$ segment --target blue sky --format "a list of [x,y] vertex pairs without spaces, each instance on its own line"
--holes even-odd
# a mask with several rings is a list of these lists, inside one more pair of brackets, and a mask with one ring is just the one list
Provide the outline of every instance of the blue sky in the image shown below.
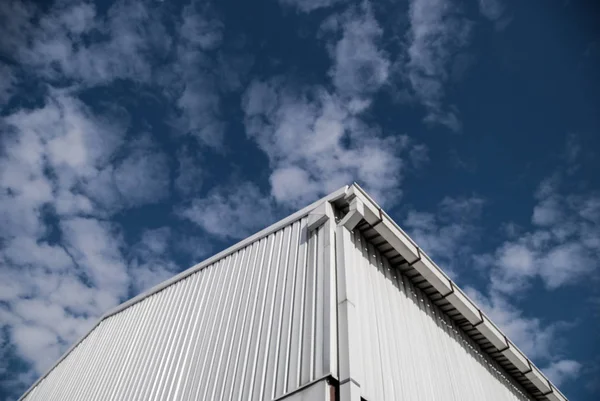
[[311,0],[184,2],[143,0],[95,2],[62,0],[44,4],[8,0],[0,4],[0,274],[0,399],[15,399],[106,311],[123,301],[343,185],[357,181],[379,201],[389,213],[435,259],[572,400],[598,400],[600,364],[600,179],[600,36],[598,8],[590,1],[425,0],[389,1]]

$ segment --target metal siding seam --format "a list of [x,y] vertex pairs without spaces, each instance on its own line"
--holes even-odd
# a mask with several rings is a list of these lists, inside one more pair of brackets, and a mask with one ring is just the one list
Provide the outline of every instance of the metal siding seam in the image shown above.
[[142,334],[139,328],[148,305],[148,303],[138,303],[135,311],[134,315],[131,319],[131,324],[126,331],[131,333],[131,335],[127,335],[128,338],[125,352],[122,351],[118,352],[122,355],[122,359],[119,362],[119,371],[116,375],[114,384],[112,386],[112,390],[108,396],[105,399],[113,400],[119,398],[118,395],[120,394],[123,381],[123,378],[131,376],[127,373],[131,366],[131,358],[138,348],[140,343]]
[[[281,305],[281,303],[277,303],[278,295],[281,296],[285,282],[279,278],[285,275],[288,266],[283,263],[284,259],[287,263],[287,253],[282,251],[289,248],[289,235],[290,227],[285,227],[281,232],[281,241],[277,250],[278,254],[275,265],[275,270],[274,285],[272,288],[272,297],[270,303],[269,321],[267,327],[266,341],[264,354],[266,354],[263,365],[258,396],[257,400],[264,400],[267,392],[269,377],[271,381],[274,374],[273,369],[274,364],[273,359],[275,353],[276,341],[272,346],[271,341],[272,335],[277,326],[277,321],[275,317],[277,310]],[[285,271],[280,275],[280,270]],[[267,400],[272,399],[268,395]]]
[[399,370],[397,352],[397,345],[394,339],[394,335],[398,332],[395,326],[395,320],[392,311],[392,297],[390,293],[393,286],[393,282],[391,278],[391,269],[387,261],[381,254],[377,253],[378,260],[381,270],[381,279],[382,285],[381,296],[383,300],[383,311],[384,317],[386,341],[387,345],[386,355],[391,359],[389,365],[389,370],[392,393],[391,400],[399,399],[398,395],[402,386],[398,381],[401,376]]
[[[153,344],[149,350],[149,359],[143,374],[142,384],[140,386],[138,394],[133,394],[137,399],[146,400],[152,400],[155,387],[157,383],[157,377],[160,371],[160,366],[166,347],[165,340],[172,328],[176,316],[172,312],[177,306],[179,300],[175,295],[183,283],[179,281],[177,284],[164,290],[165,294],[165,305],[161,305],[163,309],[162,315],[161,324],[156,332],[154,333]],[[117,314],[112,317],[118,317]]]
[[238,310],[240,303],[240,298],[239,291],[243,289],[239,287],[244,284],[242,277],[247,269],[243,269],[243,261],[245,254],[245,250],[243,249],[235,253],[236,257],[235,261],[231,267],[236,277],[232,292],[228,294],[229,306],[227,316],[227,320],[224,333],[221,338],[223,343],[218,356],[217,366],[213,370],[212,382],[214,382],[211,395],[208,399],[215,400],[220,398],[220,394],[217,398],[216,392],[218,387],[226,381],[219,378],[227,377],[221,372],[221,368],[223,365],[223,355],[226,349],[231,349],[231,344],[233,340],[229,332],[230,327],[234,310]]
[[187,281],[180,281],[177,286],[173,287],[171,290],[172,297],[175,301],[173,308],[169,308],[167,311],[172,317],[164,335],[160,336],[161,342],[160,347],[160,351],[157,356],[154,370],[152,376],[152,384],[150,390],[144,398],[150,400],[157,400],[161,388],[168,362],[169,354],[171,347],[172,340],[174,340],[174,334],[181,317],[179,312],[184,301],[182,293],[186,288]]
[[[131,308],[121,316],[115,316],[114,328],[112,333],[110,333],[111,340],[110,345],[110,350],[106,353],[110,356],[107,364],[103,366],[102,372],[102,376],[99,376],[99,389],[92,395],[99,400],[107,400],[107,395],[105,394],[113,388],[114,372],[118,368],[120,360],[122,356],[120,349],[126,345],[125,337],[132,322],[132,317],[135,313],[135,308]],[[67,388],[68,384],[64,387]]]
[[401,400],[405,391],[406,386],[403,381],[404,377],[403,368],[399,362],[403,360],[397,337],[402,334],[399,325],[399,320],[394,313],[395,309],[394,307],[395,295],[398,291],[395,285],[395,273],[391,268],[387,259],[382,258],[384,272],[386,280],[385,287],[385,294],[388,329],[387,331],[390,348],[390,355],[393,359],[392,368],[392,380],[394,380],[395,399]]
[[387,359],[385,351],[386,346],[385,333],[383,327],[384,321],[381,315],[382,307],[380,296],[381,290],[379,280],[379,272],[375,255],[375,251],[372,245],[363,239],[364,243],[366,244],[365,249],[368,265],[367,264],[369,284],[372,290],[372,301],[375,325],[376,343],[376,347],[379,357],[375,362],[380,373],[379,377],[380,383],[378,395],[378,399],[385,400],[389,400],[388,396],[389,390],[385,378],[390,370],[386,367]]
[[[107,370],[111,373],[107,375],[107,382],[105,386],[101,387],[98,397],[100,399],[114,399],[107,393],[114,391],[116,388],[116,382],[118,380],[119,374],[114,374],[124,366],[122,361],[127,351],[122,353],[121,348],[131,348],[134,344],[130,341],[125,341],[126,335],[132,328],[137,321],[136,317],[137,313],[136,312],[140,305],[139,304],[134,308],[130,308],[129,313],[122,316],[119,316],[121,323],[116,334],[115,349],[114,356],[112,359],[112,369],[110,365],[106,370]],[[65,383],[65,387],[72,388],[72,387]]]
[[102,373],[106,371],[104,369],[101,373],[97,371],[99,365],[105,364],[111,353],[105,350],[109,349],[110,339],[107,333],[112,331],[116,323],[116,319],[109,319],[101,332],[101,341],[93,359],[92,369],[93,379],[90,386],[86,388],[85,397],[83,398],[91,399],[92,395],[95,394],[97,387],[102,384]]
[[154,297],[143,300],[146,307],[141,314],[141,323],[138,329],[142,334],[131,362],[131,366],[129,370],[129,374],[125,379],[123,383],[124,388],[121,395],[121,399],[131,399],[128,395],[142,379],[141,370],[146,365],[141,363],[148,355],[147,351],[148,345],[154,332],[154,328],[159,320],[156,318],[160,312],[158,306],[164,297],[164,293],[159,293]]
[[301,230],[302,228],[301,223],[298,222],[294,231],[296,240],[292,243],[294,247],[291,251],[293,258],[288,265],[291,275],[290,286],[286,291],[289,295],[285,298],[290,300],[289,307],[284,309],[284,313],[282,317],[282,325],[287,320],[287,329],[282,331],[281,345],[284,346],[284,357],[280,359],[277,371],[278,372],[276,381],[275,394],[282,395],[286,393],[287,389],[289,373],[291,348],[291,342],[295,303],[296,280],[297,276],[299,251],[300,247]]
[[414,322],[409,330],[411,337],[411,349],[416,352],[417,368],[417,372],[416,379],[420,386],[416,389],[416,394],[421,394],[424,400],[432,400],[433,396],[431,386],[429,385],[432,381],[428,364],[426,362],[427,358],[426,349],[421,345],[425,342],[421,335],[423,329],[422,316],[418,308],[418,296],[411,282],[408,279],[404,280],[408,303],[409,317],[409,321]]
[[322,307],[318,308],[318,302],[321,297],[322,287],[320,292],[318,292],[319,288],[317,280],[318,274],[318,254],[320,250],[319,243],[320,232],[321,226],[313,232],[312,236],[313,250],[311,259],[312,261],[312,268],[311,289],[312,293],[310,299],[310,313],[311,325],[310,330],[307,330],[306,336],[308,337],[310,346],[305,348],[305,354],[308,353],[308,358],[305,357],[304,361],[307,362],[308,368],[308,377],[306,382],[310,382],[315,376],[315,370],[316,358],[315,358],[317,338],[317,325],[319,324],[318,317],[318,310],[322,311]]
[[[351,378],[358,380],[360,384],[360,391],[363,396],[368,393],[372,382],[371,377],[373,373],[373,369],[371,365],[370,355],[372,355],[370,348],[373,344],[370,340],[371,315],[368,309],[368,304],[366,300],[367,289],[364,274],[364,269],[362,265],[362,244],[358,230],[350,232],[350,239],[352,243],[345,252],[350,252],[349,259],[344,267],[346,274],[348,287],[347,289],[353,296],[354,307],[357,315],[357,324],[359,324],[361,335],[359,340],[361,345],[361,365],[363,368],[360,372],[359,377],[351,376]],[[351,348],[348,352],[352,352]]]
[[229,256],[227,260],[223,260],[214,268],[219,270],[213,285],[216,289],[216,292],[209,307],[210,311],[206,322],[208,331],[205,333],[200,353],[201,360],[197,361],[201,365],[201,369],[195,380],[198,384],[196,388],[194,399],[198,400],[201,391],[205,391],[209,384],[205,377],[210,372],[209,359],[212,354],[212,350],[214,349],[213,342],[219,341],[218,334],[215,330],[216,325],[222,316],[221,311],[224,305],[223,298],[225,293],[225,289],[230,283],[229,277],[231,272],[227,267],[232,259]]
[[437,386],[432,386],[433,399],[438,399],[442,398],[440,394],[440,384],[441,380],[444,376],[440,376],[440,372],[438,371],[439,363],[436,353],[432,352],[432,349],[435,345],[437,341],[436,334],[433,329],[432,325],[433,323],[429,315],[427,305],[428,301],[421,290],[415,287],[417,294],[419,304],[418,304],[423,325],[423,339],[428,345],[426,352],[429,370],[431,376],[437,378],[436,382]]
[[[99,328],[100,330],[91,333],[86,337],[85,341],[81,343],[74,349],[72,351],[67,358],[63,359],[65,365],[63,368],[63,373],[67,368],[67,359],[73,356],[73,361],[77,363],[77,367],[75,375],[84,379],[90,370],[89,361],[89,353],[93,351],[99,337],[99,332],[101,332],[103,328]],[[57,386],[63,386],[63,376],[60,378],[56,377],[52,378],[52,373],[59,372],[57,365],[56,369],[47,376],[47,380],[45,379],[42,383],[48,384],[48,380],[55,381]],[[39,399],[46,400],[51,399],[49,392],[41,392],[37,395],[44,395]],[[81,391],[89,384],[80,383],[82,380],[74,382],[80,387],[75,389]],[[73,392],[73,399],[77,399],[75,390]]]
[[308,367],[306,363],[307,356],[305,350],[309,348],[306,344],[310,342],[310,324],[313,319],[306,315],[313,311],[309,304],[311,300],[309,295],[311,286],[312,274],[311,276],[314,246],[314,241],[312,240],[314,233],[311,233],[305,228],[308,237],[304,255],[304,273],[302,281],[302,299],[300,302],[300,314],[298,317],[300,320],[300,325],[297,355],[298,355],[296,384],[294,388],[298,388],[303,384],[308,382]]
[[307,243],[308,239],[306,226],[303,219],[301,227],[297,263],[295,283],[293,299],[294,299],[293,308],[291,315],[292,325],[290,331],[290,336],[288,346],[288,352],[287,379],[284,394],[298,387],[299,377],[299,366],[300,360],[298,357],[300,349],[300,342],[299,338],[302,332],[304,282],[303,283],[304,273],[307,270],[305,264],[308,247]]
[[403,366],[399,369],[401,376],[401,399],[411,399],[414,392],[413,387],[417,385],[414,376],[416,371],[415,364],[409,349],[407,347],[409,343],[407,334],[408,330],[407,325],[409,324],[404,306],[405,302],[404,282],[400,273],[396,271],[392,275],[394,279],[393,283],[396,291],[392,291],[393,295],[392,299],[395,307],[396,334],[397,333],[395,342],[398,350],[398,364],[402,361]]
[[149,360],[153,355],[151,346],[161,325],[165,319],[158,318],[164,315],[162,308],[166,300],[166,291],[162,291],[153,297],[143,300],[149,304],[148,315],[143,328],[146,333],[139,353],[135,361],[135,366],[133,370],[133,379],[130,383],[126,383],[128,386],[124,395],[124,400],[132,400],[142,389],[140,387],[148,373]]
[[189,388],[187,380],[192,369],[188,366],[192,360],[194,360],[196,348],[198,341],[197,333],[201,324],[200,316],[202,316],[204,311],[203,305],[206,299],[207,287],[209,285],[211,276],[215,269],[209,269],[211,270],[198,272],[192,275],[195,280],[193,284],[194,298],[191,302],[192,306],[190,320],[190,324],[185,335],[187,339],[183,349],[180,361],[178,363],[181,367],[177,382],[174,386],[173,390],[173,394],[169,394],[169,399],[177,399],[182,398],[185,394],[185,390]]
[[[280,284],[280,293],[277,299],[281,300],[275,304],[278,306],[278,316],[274,323],[273,330],[276,330],[275,334],[274,351],[272,358],[268,361],[267,372],[264,383],[267,399],[274,399],[278,395],[276,391],[278,374],[278,370],[282,337],[281,335],[284,318],[284,312],[287,304],[286,300],[288,295],[288,277],[291,249],[294,236],[294,225],[289,225],[285,230],[288,234],[284,237],[287,238],[285,252],[284,261],[280,267],[283,271],[282,280]],[[277,309],[274,313],[277,313]]]
[[73,395],[73,399],[83,399],[89,392],[90,388],[90,384],[95,376],[95,363],[97,360],[97,354],[104,351],[99,347],[107,337],[104,334],[108,327],[109,322],[105,320],[92,331],[81,344],[86,344],[87,342],[89,347],[85,348],[84,361],[82,368],[82,378],[80,382],[79,388],[76,389]]
[[337,274],[335,232],[335,219],[331,204],[327,204],[329,212],[329,219],[325,222],[323,230],[324,243],[322,255],[323,257],[322,268],[324,273],[323,277],[324,289],[324,306],[326,313],[324,317],[324,331],[323,336],[325,343],[323,354],[323,375],[329,371],[334,378],[339,378],[339,371],[337,361],[338,336],[337,327]]
[[214,371],[214,358],[220,346],[222,348],[224,344],[228,339],[221,336],[222,325],[227,308],[232,304],[228,301],[230,294],[233,281],[232,278],[236,271],[233,267],[235,254],[230,254],[221,269],[225,269],[225,275],[218,302],[212,329],[210,331],[210,337],[206,354],[206,359],[202,369],[207,368],[205,375],[201,373],[200,382],[204,384],[202,397],[197,399],[206,399],[206,395],[209,390],[210,386],[217,384],[211,380]]
[[181,390],[181,399],[190,399],[192,393],[197,382],[195,379],[198,367],[202,361],[201,360],[200,349],[205,336],[202,334],[207,326],[206,317],[210,313],[209,306],[210,298],[215,286],[213,284],[218,271],[213,265],[196,273],[201,276],[200,287],[197,291],[201,293],[200,303],[196,311],[195,325],[192,336],[191,350],[186,358],[185,366],[189,366],[185,373],[185,375],[182,379]]
[[327,234],[323,225],[316,230],[315,235],[317,236],[316,243],[315,273],[314,277],[315,283],[314,303],[315,307],[313,311],[314,320],[313,341],[311,349],[311,355],[312,361],[311,366],[312,370],[311,375],[311,380],[324,375],[323,365],[324,353],[324,343],[329,340],[324,337],[324,323],[325,310],[328,306],[325,298],[324,287],[324,272],[323,268],[324,250],[324,238]]
[[251,297],[253,293],[252,290],[254,287],[254,281],[257,274],[256,261],[259,251],[262,246],[262,241],[258,241],[252,245],[251,254],[249,260],[252,260],[246,268],[251,272],[250,280],[247,281],[245,288],[247,289],[244,305],[244,311],[241,316],[241,324],[239,333],[236,337],[237,345],[235,355],[236,362],[233,366],[233,371],[231,376],[230,391],[229,396],[223,399],[232,400],[237,399],[236,391],[238,391],[241,385],[237,380],[239,369],[243,341],[245,336],[246,324]]
[[[267,302],[269,297],[269,293],[273,288],[271,285],[271,276],[273,271],[277,271],[277,265],[273,270],[273,265],[277,263],[274,253],[279,251],[281,236],[281,231],[274,233],[271,242],[265,277],[261,284],[265,286],[262,292],[260,314],[259,318],[257,322],[258,326],[256,332],[256,346],[253,353],[253,361],[251,373],[249,377],[249,388],[246,396],[256,400],[254,393],[257,380],[257,373],[260,366],[259,360],[260,361],[268,350],[261,347],[265,337],[263,330],[266,311],[268,307]],[[265,265],[260,268],[265,269]],[[261,362],[264,363],[264,358]],[[261,355],[261,349],[263,350]]]
[[249,330],[245,347],[244,359],[240,382],[240,393],[237,401],[241,401],[247,396],[246,389],[251,385],[252,377],[248,375],[249,366],[252,362],[253,339],[256,338],[258,334],[255,329],[257,310],[261,298],[262,290],[264,283],[263,274],[266,269],[264,268],[265,262],[265,256],[267,256],[267,249],[272,248],[273,244],[272,233],[266,240],[262,250],[259,264],[256,267],[258,271],[258,278],[255,286],[256,290],[250,318]]
[[[85,397],[87,399],[94,399],[94,394],[97,394],[98,388],[103,385],[103,377],[107,370],[102,368],[99,372],[100,366],[105,366],[110,358],[111,357],[110,346],[112,339],[110,334],[112,333],[117,325],[117,319],[109,319],[101,332],[101,342],[98,347],[98,352],[94,353],[96,354],[92,364],[92,385],[86,388]],[[60,397],[61,399],[65,397]]]
[[143,302],[139,304],[139,310],[135,315],[135,322],[132,327],[134,332],[129,344],[129,349],[121,364],[121,369],[117,375],[116,382],[109,397],[106,399],[115,400],[121,392],[124,377],[131,377],[130,371],[132,366],[132,359],[140,346],[142,339],[143,333],[140,329],[145,314],[148,308],[148,302]]
[[188,300],[189,308],[186,314],[185,324],[182,328],[180,335],[181,342],[179,355],[177,357],[177,361],[175,364],[173,375],[173,379],[168,387],[166,395],[166,399],[175,399],[181,385],[181,379],[183,378],[184,360],[189,350],[189,346],[192,340],[190,333],[197,321],[193,318],[198,316],[194,312],[196,308],[200,293],[197,289],[201,276],[197,274],[193,275],[189,276],[185,279],[190,281],[190,290],[191,294]]
[[368,354],[364,355],[368,358],[368,380],[365,384],[365,395],[369,393],[369,398],[375,400],[383,400],[382,385],[381,356],[379,351],[377,327],[376,308],[374,304],[374,294],[371,276],[370,262],[368,254],[368,246],[366,242],[357,230],[359,246],[359,264],[362,277],[359,281],[363,286],[363,292],[364,296],[361,300],[366,308],[365,314],[368,316],[368,323],[365,328],[368,335]]
[[246,363],[241,355],[245,355],[246,348],[244,345],[246,339],[250,337],[252,328],[252,324],[248,320],[252,318],[252,312],[248,313],[251,309],[253,304],[252,297],[256,298],[256,292],[254,291],[259,280],[261,271],[260,267],[263,249],[267,240],[264,237],[257,245],[255,251],[251,268],[252,272],[251,282],[249,282],[249,289],[247,301],[243,318],[243,324],[241,328],[240,340],[236,354],[237,362],[235,365],[233,380],[231,384],[233,393],[229,399],[233,400],[237,400],[243,396],[243,372],[245,368],[242,364]]
[[395,400],[396,391],[392,373],[394,370],[390,358],[392,346],[390,336],[392,332],[390,329],[390,320],[388,300],[386,296],[387,284],[387,280],[381,255],[372,245],[370,245],[373,250],[373,262],[377,268],[376,280],[378,284],[377,289],[377,296],[379,304],[379,317],[378,322],[380,326],[380,330],[383,341],[380,345],[382,355],[386,355],[382,360],[382,368],[384,375],[387,375],[387,380],[384,378],[384,395],[386,400]]
[[187,322],[189,322],[188,313],[191,307],[190,296],[193,290],[193,283],[192,276],[188,276],[185,280],[182,280],[185,284],[178,295],[181,297],[181,302],[179,308],[173,312],[177,314],[178,318],[174,330],[170,336],[170,340],[168,347],[166,359],[159,383],[156,399],[163,399],[163,395],[174,379],[173,368],[173,364],[180,350],[180,343],[184,337],[181,335]]
[[[232,353],[238,338],[241,343],[241,337],[238,330],[242,330],[238,328],[241,319],[240,312],[242,305],[247,305],[245,296],[248,292],[248,273],[253,271],[248,267],[252,249],[249,245],[248,247],[244,248],[242,257],[239,263],[240,276],[243,272],[243,277],[241,280],[241,288],[239,288],[240,293],[237,299],[235,312],[232,317],[234,323],[228,346],[229,347],[225,364],[221,377],[225,378],[229,377],[228,373],[230,365],[233,361],[235,367],[237,364],[238,355],[233,355]],[[225,390],[227,386],[231,386],[234,384],[225,380],[221,380],[221,389],[219,395],[211,398],[215,400],[225,399],[224,396]],[[231,377],[235,378],[235,374]]]
[[197,400],[201,391],[205,390],[206,382],[204,379],[205,370],[208,363],[210,344],[215,336],[214,330],[218,317],[218,311],[221,304],[223,289],[227,282],[228,272],[224,267],[224,260],[217,265],[213,266],[215,273],[208,284],[209,290],[209,294],[207,297],[207,302],[205,306],[206,313],[201,321],[203,325],[198,346],[194,367],[194,371],[191,378],[190,399]]

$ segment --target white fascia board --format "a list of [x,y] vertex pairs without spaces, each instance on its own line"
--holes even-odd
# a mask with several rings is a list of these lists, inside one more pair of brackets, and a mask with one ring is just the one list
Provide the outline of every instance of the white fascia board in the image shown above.
[[542,393],[547,393],[551,391],[551,387],[548,380],[545,377],[539,370],[536,366],[532,365],[530,372],[525,373],[525,375],[530,381],[536,385],[536,387],[542,391]]
[[483,321],[475,328],[482,334],[499,350],[503,350],[507,348],[508,344],[505,337],[502,333],[486,316],[482,314]]
[[420,259],[419,251],[417,246],[393,224],[388,219],[384,218],[380,223],[374,226],[374,229],[406,260],[409,264],[413,264]]
[[443,296],[450,295],[453,291],[453,285],[451,281],[431,259],[419,249],[420,258],[412,266]]
[[556,387],[552,386],[552,392],[548,394],[546,394],[546,397],[551,401],[567,401],[566,397],[559,391]]
[[[362,216],[377,232],[443,296],[491,343],[544,394],[553,401],[568,401],[529,360],[481,311],[443,272],[430,258],[426,256],[412,240],[357,184],[352,184],[346,192],[346,200],[350,202],[357,197],[363,204],[360,210]],[[357,216],[352,216],[356,222],[353,227],[361,221]],[[360,214],[358,210],[355,214]]]
[[509,347],[501,352],[506,358],[510,360],[510,361],[520,372],[524,373],[530,370],[530,364],[528,360],[516,346],[509,340],[508,343]]
[[472,325],[477,325],[483,321],[481,312],[474,304],[458,287],[454,286],[454,291],[449,295],[445,297]]

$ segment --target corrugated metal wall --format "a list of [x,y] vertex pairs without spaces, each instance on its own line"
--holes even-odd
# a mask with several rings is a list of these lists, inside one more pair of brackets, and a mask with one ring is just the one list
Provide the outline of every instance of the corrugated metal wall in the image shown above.
[[435,401],[528,400],[523,390],[514,385],[495,363],[487,356],[455,325],[453,321],[430,302],[427,297],[406,278],[391,268],[387,260],[356,230],[348,238],[352,243],[343,247],[353,254],[346,258],[348,273],[352,275],[351,281],[356,284],[356,307],[360,329],[360,347],[362,366],[357,377],[362,397],[369,401],[404,400]]
[[328,264],[324,263],[323,250],[327,240],[322,228],[309,234],[306,217],[249,245],[104,320],[24,398],[29,401],[108,400],[270,400],[324,375],[332,370],[331,330],[335,328],[335,316],[331,316],[331,281],[332,273]]

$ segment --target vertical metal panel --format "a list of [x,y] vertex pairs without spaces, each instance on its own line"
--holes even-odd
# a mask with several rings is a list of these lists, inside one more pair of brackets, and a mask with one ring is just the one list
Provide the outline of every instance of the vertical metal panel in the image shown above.
[[332,364],[323,354],[325,344],[335,344],[335,340],[324,336],[335,336],[333,315],[327,311],[334,310],[335,294],[331,290],[333,273],[324,269],[333,269],[329,255],[321,255],[327,244],[323,227],[309,233],[307,229],[307,219],[303,218],[254,242],[105,319],[26,395],[25,400],[204,400],[229,399],[237,401],[248,400],[273,400],[331,372]]
[[347,272],[355,276],[350,279],[357,287],[357,309],[360,322],[360,344],[363,368],[357,380],[360,385],[361,395],[365,400],[430,400],[483,401],[529,400],[524,390],[508,378],[501,368],[461,331],[452,320],[434,305],[423,292],[414,286],[411,281],[390,266],[388,262],[356,229],[352,236],[346,237],[351,243],[343,246],[347,253],[345,260]]

